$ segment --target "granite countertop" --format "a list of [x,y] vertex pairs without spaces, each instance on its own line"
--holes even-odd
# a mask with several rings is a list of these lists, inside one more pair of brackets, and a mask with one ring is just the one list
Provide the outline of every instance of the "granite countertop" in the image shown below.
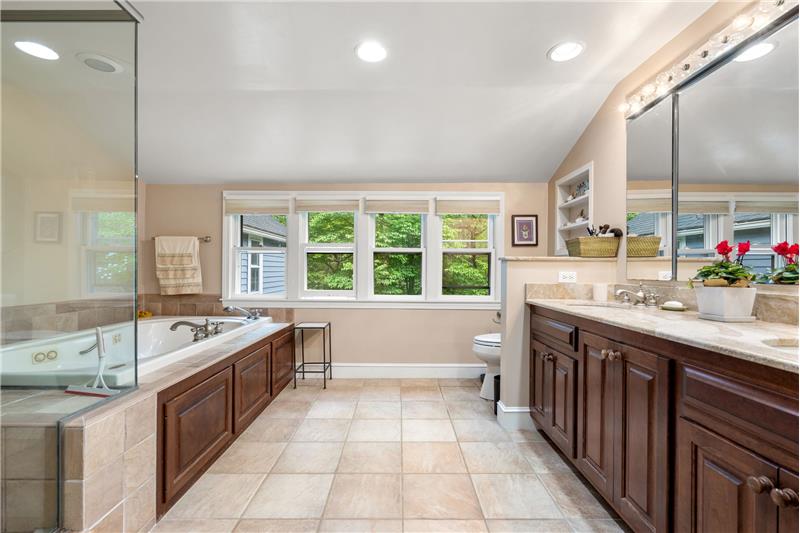
[[778,339],[796,339],[798,335],[797,327],[793,325],[759,321],[748,323],[724,323],[700,319],[697,312],[690,311],[680,312],[665,311],[655,308],[624,307],[620,304],[611,302],[605,303],[583,300],[527,299],[527,303],[579,317],[685,344],[798,374],[798,348],[777,348],[766,345],[763,341]]

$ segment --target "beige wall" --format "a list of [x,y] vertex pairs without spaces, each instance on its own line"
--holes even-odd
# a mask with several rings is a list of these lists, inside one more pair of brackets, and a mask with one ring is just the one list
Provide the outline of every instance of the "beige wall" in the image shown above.
[[[545,255],[547,250],[547,183],[471,183],[463,184],[441,183],[421,184],[388,184],[284,185],[168,185],[147,184],[145,194],[139,198],[145,197],[144,226],[140,238],[139,266],[140,270],[139,293],[155,293],[159,291],[154,271],[154,244],[151,238],[158,235],[208,235],[212,237],[212,243],[201,244],[200,250],[204,293],[221,293],[221,274],[222,190],[336,190],[359,191],[397,190],[412,191],[481,191],[505,193],[505,255]],[[536,247],[512,247],[510,219],[511,214],[538,214],[540,246]]]
[[[626,210],[626,127],[624,115],[617,109],[625,98],[642,84],[674,63],[732,20],[736,14],[751,2],[722,1],[715,4],[705,13],[620,82],[613,90],[551,178],[549,184],[550,191],[548,213],[555,214],[555,180],[590,162],[594,161],[594,207],[593,218],[596,225],[607,223],[613,226],[624,227]],[[624,258],[619,258],[618,279],[624,279]],[[548,251],[554,252],[552,238]]]

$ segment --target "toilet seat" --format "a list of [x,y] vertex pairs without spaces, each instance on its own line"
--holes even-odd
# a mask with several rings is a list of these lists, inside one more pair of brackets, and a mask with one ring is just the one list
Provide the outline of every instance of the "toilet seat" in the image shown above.
[[481,346],[496,348],[501,348],[501,335],[498,333],[489,333],[475,336],[473,340],[473,344]]

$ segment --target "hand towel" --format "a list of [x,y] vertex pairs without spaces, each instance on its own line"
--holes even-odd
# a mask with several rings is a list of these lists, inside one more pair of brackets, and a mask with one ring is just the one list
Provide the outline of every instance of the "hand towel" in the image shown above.
[[193,294],[202,293],[202,278],[199,257],[199,242],[197,237],[191,236],[184,237],[178,236],[156,236],[155,249],[156,275],[160,285],[161,295]]

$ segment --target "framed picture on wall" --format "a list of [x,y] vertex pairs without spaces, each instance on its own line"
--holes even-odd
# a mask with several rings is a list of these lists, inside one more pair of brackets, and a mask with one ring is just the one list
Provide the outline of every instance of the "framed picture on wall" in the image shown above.
[[538,246],[538,215],[512,215],[512,228],[513,233],[512,242],[512,246]]
[[61,239],[61,212],[37,212],[35,215],[35,242],[48,243],[58,243]]

